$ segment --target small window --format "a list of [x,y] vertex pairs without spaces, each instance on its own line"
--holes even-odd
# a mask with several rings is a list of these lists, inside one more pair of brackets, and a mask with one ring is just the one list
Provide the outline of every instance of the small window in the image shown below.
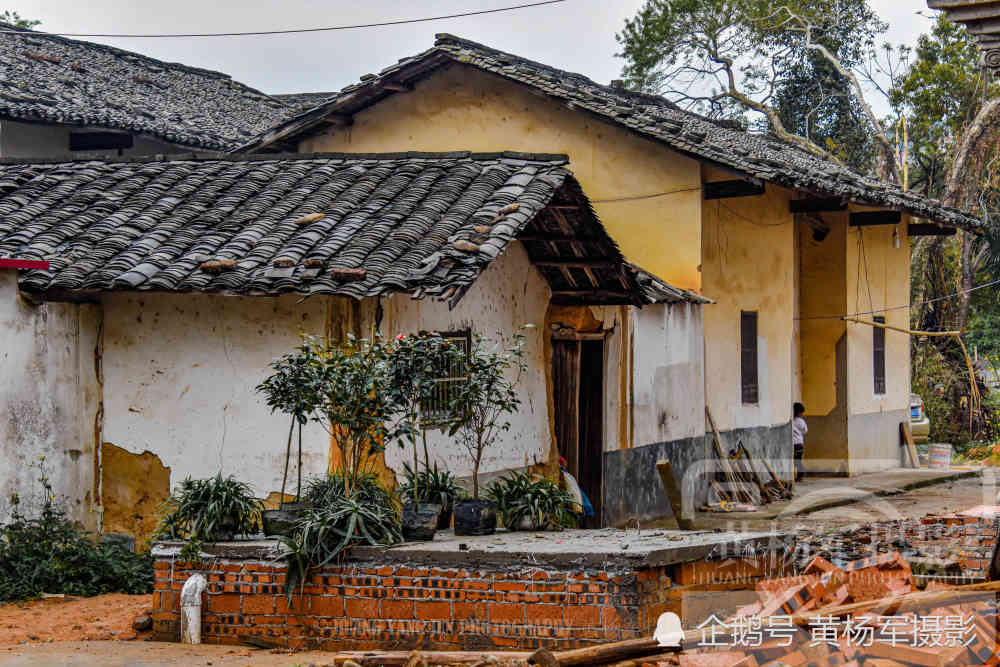
[[[880,327],[873,327],[873,369],[874,393],[880,395],[886,393],[886,362],[885,355],[886,349],[885,345],[886,335],[885,329]],[[876,323],[885,324],[885,317],[877,316],[873,318]]]
[[751,311],[741,311],[740,329],[741,351],[741,396],[743,404],[757,404],[759,401],[757,340],[758,336],[758,313]]
[[110,132],[71,132],[70,137],[70,151],[120,150],[133,147],[134,141],[132,134]]
[[[447,407],[453,399],[456,383],[464,381],[465,378],[461,368],[456,364],[449,371],[447,375],[438,380],[432,396],[421,404],[421,420],[423,425],[431,428],[442,425],[447,418]],[[443,332],[436,332],[441,336],[457,346],[461,353],[467,353],[471,348],[471,329],[461,331]]]

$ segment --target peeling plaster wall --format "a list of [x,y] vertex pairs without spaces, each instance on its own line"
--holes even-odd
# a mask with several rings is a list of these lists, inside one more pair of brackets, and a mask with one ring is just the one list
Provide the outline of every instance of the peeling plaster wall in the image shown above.
[[[419,330],[450,331],[467,328],[495,341],[499,332],[509,343],[512,334],[528,323],[536,326],[525,330],[525,360],[528,367],[517,386],[522,402],[519,412],[512,417],[510,431],[501,434],[496,444],[486,450],[481,466],[481,474],[547,463],[552,446],[546,375],[548,371],[544,350],[546,337],[550,335],[544,327],[550,294],[549,286],[530,262],[521,244],[513,242],[504,254],[487,269],[452,311],[446,303],[430,299],[414,300],[400,293],[382,301],[385,313],[381,329],[388,337]],[[472,474],[471,458],[460,445],[441,431],[431,431],[427,442],[432,460],[460,477]],[[412,451],[392,444],[386,450],[386,463],[398,473],[402,472],[404,462],[412,462]]]
[[702,307],[687,303],[672,305],[652,305],[633,311],[635,339],[634,382],[634,447],[700,436],[705,434],[704,347]]
[[72,518],[80,521],[90,529],[97,529],[99,513],[93,511],[96,497],[94,424],[100,397],[94,358],[101,316],[99,306],[55,303],[32,305],[18,296],[16,271],[0,269],[0,379],[0,471],[0,514],[5,517],[11,494],[17,492],[29,504],[40,498],[41,488],[37,481],[39,457],[45,457],[44,466],[57,496],[65,498]]
[[[134,454],[152,451],[169,470],[171,487],[188,477],[203,478],[222,472],[248,482],[261,497],[280,489],[289,422],[282,414],[272,414],[254,388],[267,374],[270,361],[292,350],[302,333],[324,335],[329,299],[315,297],[298,304],[301,297],[257,298],[194,294],[114,294],[105,295],[104,363],[105,441]],[[304,475],[325,473],[330,441],[322,427],[310,423],[303,432]],[[294,480],[294,456],[289,475]]]

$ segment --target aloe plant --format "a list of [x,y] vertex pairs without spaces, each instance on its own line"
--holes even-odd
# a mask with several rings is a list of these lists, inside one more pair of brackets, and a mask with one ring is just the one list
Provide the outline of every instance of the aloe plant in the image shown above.
[[258,532],[262,502],[255,497],[250,486],[231,477],[223,478],[220,472],[215,477],[198,480],[188,477],[176,488],[161,509],[163,513],[157,531],[158,536],[203,541],[213,541],[229,532],[246,535]]
[[541,477],[533,477],[523,473],[513,472],[495,481],[487,490],[487,497],[495,504],[502,522],[508,529],[516,530],[520,529],[525,518],[532,529],[560,529],[573,526],[577,523],[574,511],[575,501],[567,491],[551,480]]

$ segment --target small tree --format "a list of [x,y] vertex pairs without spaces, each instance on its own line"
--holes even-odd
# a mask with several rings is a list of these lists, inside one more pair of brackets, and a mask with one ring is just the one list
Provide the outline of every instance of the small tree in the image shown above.
[[390,393],[386,346],[379,337],[369,340],[348,336],[344,342],[322,343],[309,337],[292,353],[281,358],[271,365],[275,372],[257,388],[267,396],[267,405],[293,415],[292,425],[300,424],[299,482],[301,494],[301,426],[309,419],[320,423],[330,435],[341,454],[345,494],[350,497],[358,479],[378,452],[382,451],[389,432],[387,425],[397,408]]
[[[518,410],[521,400],[515,388],[526,367],[523,350],[524,336],[516,333],[512,346],[505,349],[498,343],[487,349],[485,339],[477,335],[469,352],[461,357],[460,362],[465,380],[457,385],[451,410],[454,414],[451,432],[467,450],[473,462],[473,498],[479,500],[479,470],[485,449],[493,444],[501,432],[509,431],[511,427],[509,416]],[[508,377],[515,370],[514,377]]]
[[323,399],[323,375],[324,365],[320,347],[309,337],[295,351],[279,358],[270,365],[274,372],[255,389],[265,396],[266,402],[273,412],[278,411],[290,415],[291,421],[286,448],[286,453],[281,493],[281,502],[283,505],[286,485],[292,440],[295,426],[299,425],[298,454],[298,481],[296,499],[301,497],[302,437],[302,427],[309,419]]
[[[399,409],[401,416],[393,435],[402,448],[408,443],[412,444],[414,472],[418,471],[419,463],[417,441],[422,440],[425,467],[429,469],[430,463],[426,434],[426,424],[422,424],[422,410],[433,399],[440,380],[450,374],[459,361],[461,353],[453,343],[437,334],[421,331],[416,334],[407,335],[401,334],[396,337],[389,355],[389,362],[393,400]],[[412,490],[414,506],[419,506],[419,476],[415,475]],[[434,426],[442,425],[442,420],[437,419]],[[450,417],[445,417],[445,425],[450,422]]]
[[322,378],[324,388],[323,399],[318,408],[317,418],[329,432],[340,452],[344,475],[345,495],[351,497],[361,476],[369,472],[375,456],[384,450],[385,442],[392,436],[388,426],[398,407],[394,400],[387,346],[378,334],[371,339],[359,339],[349,335],[345,341],[325,347],[322,352],[324,366]]

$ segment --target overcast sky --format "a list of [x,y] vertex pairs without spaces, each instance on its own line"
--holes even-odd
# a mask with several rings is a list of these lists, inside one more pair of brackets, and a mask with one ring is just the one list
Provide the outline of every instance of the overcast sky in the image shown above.
[[[568,0],[564,3],[483,16],[398,26],[282,36],[156,39],[93,39],[162,59],[225,72],[235,79],[269,93],[339,90],[364,75],[431,47],[436,32],[448,32],[571,71],[580,72],[603,84],[619,76],[621,67],[614,35],[642,4],[644,0]],[[250,31],[356,24],[446,14],[522,4],[526,0],[425,0],[404,3],[390,0],[343,1],[317,0],[251,0],[243,2],[220,0],[86,0],[10,0],[4,6],[17,11],[24,17],[42,20],[39,29],[53,32],[144,33]],[[869,0],[871,4],[891,26],[888,40],[914,44],[918,34],[928,30],[930,20],[915,14],[921,10],[928,14],[924,0]]]

